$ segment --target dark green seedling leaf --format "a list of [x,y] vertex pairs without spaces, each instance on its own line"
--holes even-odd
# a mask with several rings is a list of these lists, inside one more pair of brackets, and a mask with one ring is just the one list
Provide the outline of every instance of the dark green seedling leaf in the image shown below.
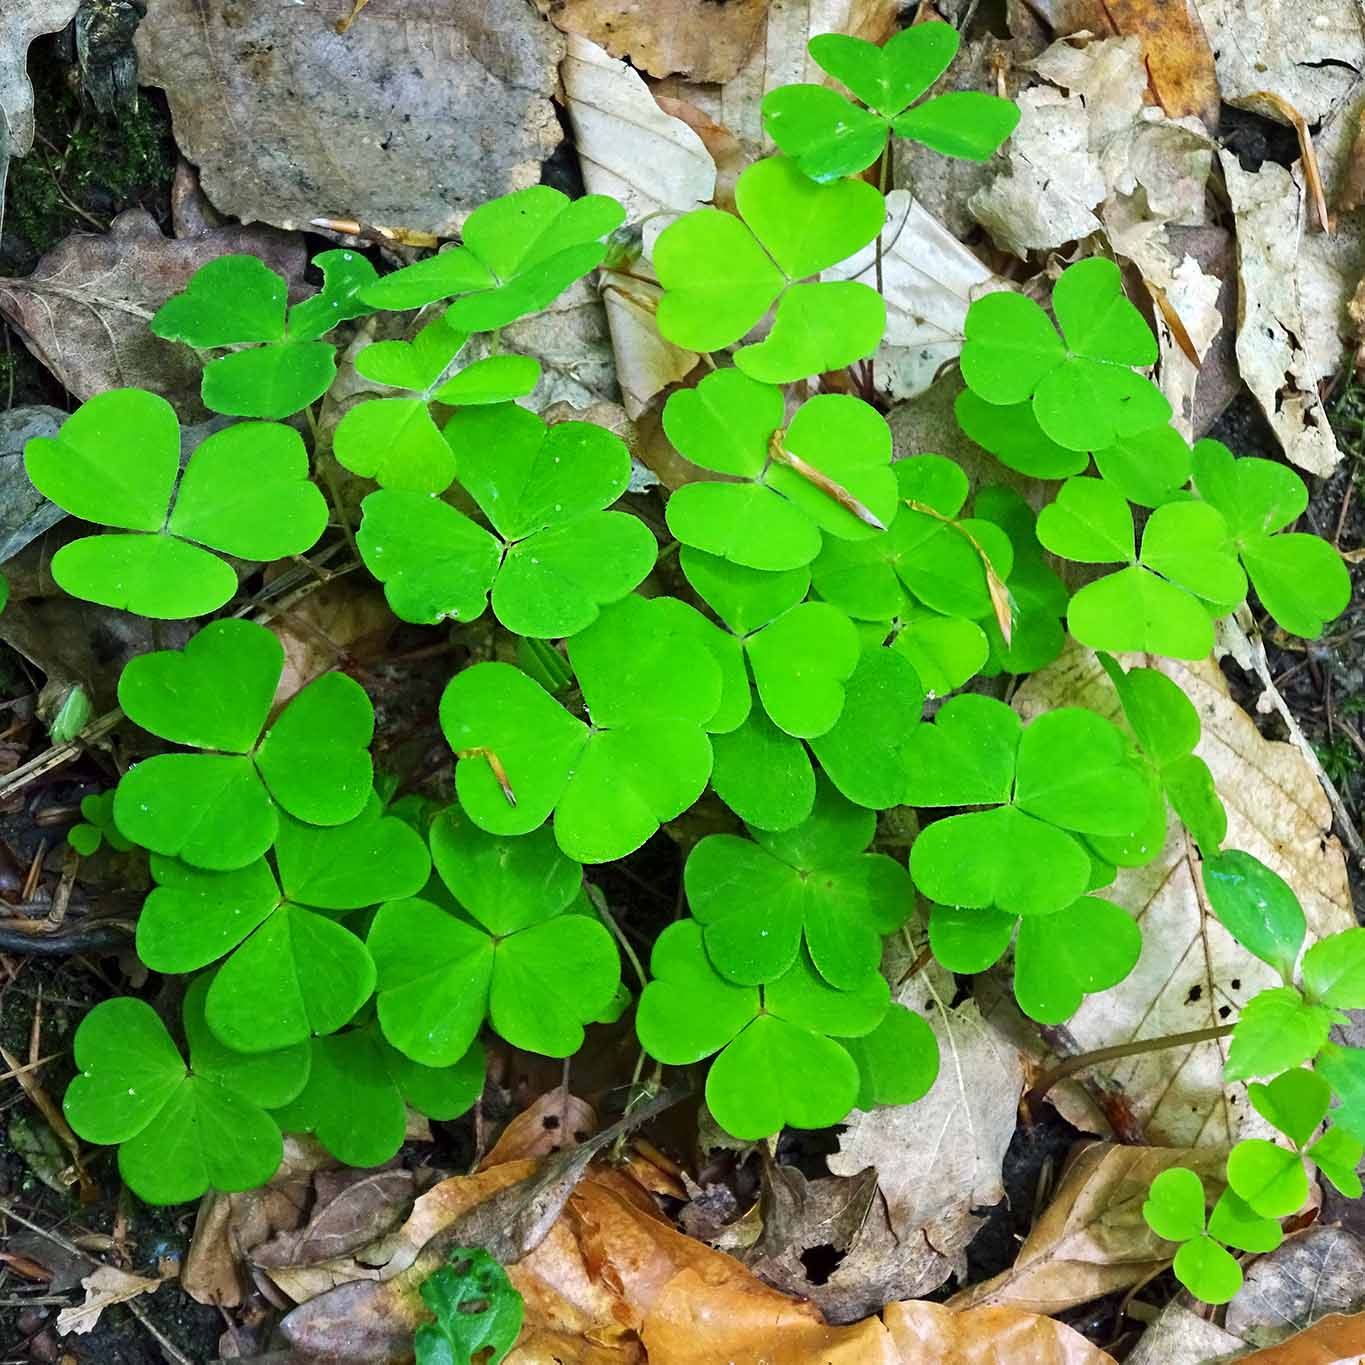
[[198,1198],[209,1187],[234,1192],[262,1185],[273,1175],[283,1153],[279,1129],[254,1097],[296,1094],[306,1078],[307,1054],[276,1054],[241,1062],[223,1061],[221,1049],[205,1048],[206,1032],[193,1022],[197,1005],[191,995],[185,1008],[192,1063],[187,1067],[157,1014],[144,1002],[126,997],[106,1001],[92,1009],[75,1033],[75,1060],[79,1071],[67,1090],[63,1109],[74,1130],[88,1141],[119,1146],[119,1171],[130,1188],[148,1203],[170,1204]]
[[1035,672],[1058,658],[1066,641],[1062,622],[1068,606],[1068,591],[1046,560],[1036,532],[1036,520],[1032,509],[1014,489],[992,485],[977,492],[973,505],[977,519],[994,523],[1008,536],[1013,552],[1013,565],[1006,585],[1013,624],[1007,644],[994,614],[982,618],[981,625],[991,645],[991,659],[987,671],[1001,670],[1013,674]]
[[819,780],[812,815],[785,833],[753,831],[754,841],[723,834],[706,836],[694,847],[686,863],[684,883],[692,914],[704,927],[706,951],[718,970],[741,985],[769,983],[789,970],[805,943],[820,974],[837,988],[855,989],[879,968],[882,935],[898,929],[913,908],[913,891],[904,869],[888,856],[863,852],[875,832],[875,815],[850,804],[826,781]]
[[483,1248],[457,1248],[446,1252],[446,1263],[423,1280],[420,1291],[423,1302],[436,1318],[435,1324],[424,1323],[417,1330],[414,1343],[417,1365],[473,1365],[476,1356],[485,1365],[499,1365],[517,1341],[524,1315],[524,1302],[503,1269]]
[[1302,977],[1305,990],[1310,999],[1327,1006],[1343,1009],[1365,1008],[1365,928],[1352,928],[1327,937],[1309,947],[1303,958]]
[[874,187],[859,180],[840,180],[823,185],[810,180],[793,160],[777,155],[752,164],[740,175],[735,192],[739,218],[713,208],[696,209],[666,228],[655,244],[653,264],[665,292],[658,306],[658,327],[667,340],[689,349],[710,353],[738,341],[778,303],[771,335],[766,341],[741,348],[734,357],[741,370],[767,383],[784,383],[845,366],[873,352],[885,326],[885,305],[874,289],[859,281],[796,284],[854,255],[876,237],[885,221],[883,197]]
[[865,1111],[881,1105],[903,1105],[913,1103],[929,1092],[938,1076],[940,1061],[938,1042],[931,1028],[922,1017],[902,1005],[893,1003],[879,1025],[869,1034],[844,1040],[843,1045],[858,1065],[860,1080],[857,1107]]
[[362,299],[372,307],[397,310],[417,308],[444,298],[456,298],[445,315],[450,327],[466,332],[491,331],[546,307],[574,282],[602,263],[607,251],[602,239],[622,224],[625,211],[613,198],[592,194],[574,200],[549,186],[538,184],[480,205],[464,222],[463,244],[386,276],[362,290]]
[[1235,1080],[1264,1075],[1297,1066],[1313,1057],[1326,1042],[1332,1025],[1345,1017],[1324,1006],[1307,1003],[1293,986],[1260,991],[1241,1009],[1232,1037],[1224,1073],[1228,1080]]
[[973,91],[951,91],[926,101],[892,121],[892,131],[898,136],[920,143],[946,156],[977,161],[988,160],[1012,134],[1019,122],[1020,109],[1013,101],[983,92]]
[[593,723],[586,727],[518,668],[500,663],[483,663],[459,672],[447,687],[440,705],[441,727],[457,756],[456,787],[462,806],[479,827],[496,834],[529,834],[554,811],[556,839],[567,855],[581,862],[611,861],[637,849],[663,821],[676,817],[699,797],[711,773],[712,755],[706,728],[720,705],[723,683],[721,666],[698,638],[694,611],[675,601],[631,597],[605,610],[596,623],[572,638],[567,649]]
[[1184,437],[1169,424],[1159,424],[1117,439],[1112,445],[1093,451],[1096,468],[1104,480],[1117,489],[1129,501],[1148,508],[1156,508],[1172,500],[1190,480],[1192,469],[1191,450]]
[[958,689],[983,669],[990,655],[990,643],[982,627],[975,622],[930,611],[911,608],[902,617],[891,648],[911,662],[928,699],[943,697]]
[[1233,1191],[1256,1213],[1263,1217],[1277,1218],[1298,1212],[1307,1200],[1309,1191],[1307,1172],[1297,1151],[1284,1148],[1265,1139],[1247,1139],[1237,1144],[1228,1157],[1228,1182]]
[[1280,876],[1248,852],[1231,850],[1205,860],[1201,871],[1208,900],[1222,924],[1241,946],[1277,970],[1286,982],[1292,981],[1294,966],[1306,935],[1306,920],[1296,895]]
[[580,914],[561,914],[497,936],[422,899],[386,902],[376,914],[367,941],[378,970],[377,993],[378,1016],[386,1038],[406,1056],[425,1066],[446,1066],[468,1049],[487,1015],[498,1034],[514,1045],[549,1056],[566,1057],[583,1045],[583,1026],[598,1017],[612,1000],[621,976],[616,942],[603,924]]
[[129,852],[134,846],[118,829],[113,816],[114,791],[89,794],[81,800],[80,809],[83,822],[73,827],[68,834],[68,842],[84,857],[96,852],[104,842],[115,852]]
[[1298,475],[1284,465],[1258,459],[1235,459],[1222,443],[1206,439],[1196,444],[1193,457],[1195,482],[1200,496],[1223,514],[1242,562],[1266,610],[1286,630],[1307,638],[1318,638],[1327,623],[1343,612],[1350,598],[1350,579],[1337,549],[1317,536],[1283,530],[1301,515],[1307,504],[1307,489]]
[[180,463],[180,431],[172,407],[158,396],[138,390],[112,390],[85,403],[63,425],[56,438],[34,438],[26,447],[26,468],[37,489],[74,516],[138,534],[94,536],[70,542],[53,556],[52,571],[57,583],[74,596],[161,619],[180,619],[216,610],[236,592],[237,575],[208,549],[263,560],[303,553],[315,543],[326,523],[325,501],[308,479],[308,454],[296,432],[274,424],[247,424],[216,433],[199,445],[185,472],[172,516],[166,517]]
[[989,403],[970,388],[965,388],[957,396],[954,407],[959,426],[967,436],[1009,468],[1033,478],[1055,479],[1083,473],[1088,464],[1088,453],[1060,445],[1042,432],[1029,401],[999,405]]
[[478,1041],[450,1066],[428,1067],[416,1064],[389,1045],[374,1022],[310,1041],[307,1047],[311,1063],[307,1085],[292,1102],[273,1110],[273,1116],[284,1132],[313,1133],[322,1145],[343,1164],[360,1168],[381,1165],[396,1155],[405,1138],[407,1104],[424,1116],[445,1122],[461,1116],[479,1099],[485,1082],[485,1054]]
[[1171,408],[1158,389],[1130,368],[1156,363],[1156,343],[1140,312],[1126,299],[1117,265],[1096,256],[1065,269],[1054,288],[1053,307],[1065,342],[1059,337],[1041,307],[1023,295],[1001,291],[974,301],[967,315],[961,365],[967,387],[988,403],[1004,406],[1030,401],[1041,431],[1054,443],[1077,452],[1108,448],[1119,440],[1168,421]]
[[1022,1011],[1040,1024],[1062,1024],[1079,1009],[1085,995],[1109,989],[1128,977],[1141,954],[1142,938],[1138,925],[1120,905],[1089,895],[1054,915],[1021,919],[1015,949],[1014,991]]
[[336,249],[323,252],[313,258],[311,263],[322,273],[324,284],[319,292],[291,308],[288,315],[287,334],[294,341],[315,341],[344,321],[368,315],[375,310],[359,298],[362,289],[378,280],[377,272],[369,260],[358,252],[347,249]]
[[777,728],[762,708],[755,706],[739,727],[727,733],[712,735],[714,758],[711,784],[714,791],[746,824],[763,830],[786,831],[809,817],[815,799],[816,779],[809,755],[801,741]]
[[355,818],[369,799],[373,774],[368,748],[373,729],[373,710],[361,687],[342,674],[324,674],[295,695],[268,733],[260,738],[283,667],[284,652],[274,634],[248,621],[222,620],[202,628],[181,651],[158,651],[130,660],[119,680],[119,701],[129,718],[162,739],[209,753],[156,755],[128,770],[115,793],[114,816],[124,836],[153,851],[217,870],[240,867],[260,856],[274,840],[277,825],[276,804],[305,820],[336,825]]
[[846,395],[820,395],[804,404],[784,431],[782,392],[735,370],[717,370],[694,389],[677,391],[664,406],[664,428],[671,442],[692,463],[744,482],[691,482],[674,491],[667,508],[669,529],[684,544],[750,568],[768,571],[798,570],[819,553],[822,530],[844,539],[865,539],[889,522],[896,512],[897,482],[891,468],[891,439],[887,424],[871,406]]
[[357,542],[368,567],[385,585],[389,603],[402,618],[431,624],[448,617],[466,621],[480,614],[490,589],[495,616],[517,634],[547,639],[571,635],[595,621],[601,606],[626,596],[652,568],[658,547],[647,527],[629,514],[604,511],[629,485],[630,455],[619,437],[592,423],[566,422],[549,427],[534,414],[509,402],[460,410],[447,426],[446,436],[457,455],[461,479],[492,524],[495,537],[454,508],[418,493],[385,490],[367,497]]
[[925,693],[915,668],[896,650],[876,647],[864,651],[846,685],[844,707],[834,727],[811,741],[811,748],[831,782],[850,802],[871,809],[883,809],[903,803],[907,784],[910,738],[920,721]]
[[1287,1071],[1265,1084],[1253,1082],[1247,1087],[1249,1100],[1256,1111],[1299,1148],[1304,1146],[1325,1119],[1331,1102],[1331,1086],[1316,1072],[1300,1067]]
[[1242,1272],[1236,1260],[1205,1231],[1205,1198],[1202,1183],[1195,1173],[1184,1168],[1176,1167],[1163,1172],[1153,1180],[1143,1211],[1144,1219],[1159,1237],[1182,1244],[1176,1254],[1173,1268],[1178,1279],[1192,1293],[1208,1303],[1223,1303],[1235,1296],[1242,1283]]

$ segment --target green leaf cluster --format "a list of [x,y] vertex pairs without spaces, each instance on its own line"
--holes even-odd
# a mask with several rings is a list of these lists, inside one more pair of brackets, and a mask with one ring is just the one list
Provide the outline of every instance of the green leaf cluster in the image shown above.
[[434,1316],[435,1324],[425,1323],[418,1328],[414,1342],[417,1365],[472,1365],[476,1357],[486,1365],[499,1365],[511,1349],[520,1333],[525,1304],[501,1265],[482,1248],[456,1248],[446,1252],[446,1262],[424,1280],[420,1289],[422,1301]]
[[114,531],[65,543],[52,557],[51,572],[58,585],[73,596],[156,619],[181,619],[207,614],[224,605],[237,590],[237,575],[219,554],[264,561],[302,554],[313,546],[325,528],[328,513],[321,493],[309,480],[309,458],[300,435],[279,423],[235,423],[199,443],[181,474],[181,434],[175,412],[163,397],[138,389],[114,389],[86,401],[65,421],[56,436],[32,438],[25,447],[25,467],[33,486],[68,513]]
[[81,822],[72,827],[67,836],[70,846],[83,856],[91,856],[106,844],[116,853],[128,852],[135,846],[118,830],[113,813],[114,792],[110,790],[84,796],[80,802]]

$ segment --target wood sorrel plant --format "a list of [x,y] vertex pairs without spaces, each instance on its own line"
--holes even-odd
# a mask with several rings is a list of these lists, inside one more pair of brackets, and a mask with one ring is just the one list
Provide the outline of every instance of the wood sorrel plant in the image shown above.
[[[516,644],[450,678],[438,711],[456,766],[447,805],[409,798],[386,806],[369,760],[373,713],[361,687],[337,672],[316,680],[274,714],[283,651],[265,628],[229,618],[126,666],[118,694],[130,720],[175,748],[132,767],[78,838],[150,849],[153,880],[136,943],[150,969],[195,974],[184,999],[187,1060],[149,1006],[127,998],[96,1007],[80,1027],[66,1113],[78,1133],[119,1147],[124,1179],[146,1199],[165,1202],[266,1181],[278,1161],[281,1131],[311,1131],[343,1161],[381,1163],[402,1143],[404,1105],[448,1119],[478,1097],[485,1027],[514,1045],[561,1058],[625,1008],[615,922],[583,869],[627,857],[710,790],[738,819],[689,848],[682,881],[690,914],[662,931],[633,982],[640,1047],[662,1067],[709,1063],[705,1097],[717,1121],[742,1139],[839,1122],[854,1107],[912,1103],[934,1083],[938,1049],[926,1021],[891,1000],[881,949],[924,906],[930,950],[951,971],[982,972],[1013,947],[1014,991],[1026,1016],[1055,1025],[1134,968],[1142,936],[1126,909],[1095,892],[1156,856],[1175,817],[1200,848],[1208,904],[1242,945],[1281,974],[1236,1020],[1227,1071],[1285,1140],[1240,1143],[1210,1219],[1199,1179],[1174,1170],[1154,1184],[1146,1212],[1194,1292],[1226,1299],[1241,1277],[1225,1247],[1266,1250],[1305,1195],[1308,1165],[1351,1194],[1365,1130],[1365,1053],[1327,1040],[1338,1010],[1365,1006],[1365,929],[1303,947],[1306,921],[1290,887],[1227,839],[1227,817],[1197,748],[1199,714],[1165,673],[1114,660],[1123,651],[1199,660],[1251,586],[1279,625],[1311,639],[1347,604],[1350,580],[1331,545],[1287,529],[1307,504],[1304,483],[1286,467],[1183,441],[1147,368],[1157,349],[1113,262],[1096,256],[1062,271],[1047,310],[1020,292],[990,293],[968,311],[956,414],[964,432],[1012,471],[1063,483],[1041,512],[931,452],[895,461],[884,415],[830,375],[877,350],[886,307],[871,283],[818,278],[877,239],[886,217],[881,191],[853,175],[884,159],[889,135],[911,137],[950,155],[988,157],[1016,123],[1013,105],[976,93],[920,100],[954,55],[954,31],[926,23],[877,48],[849,37],[815,39],[811,55],[858,99],[804,85],[773,92],[763,110],[779,154],[740,175],[734,214],[703,207],[666,226],[655,246],[660,332],[677,346],[735,355],[665,401],[663,431],[699,474],[667,501],[667,546],[626,506],[631,457],[618,437],[582,421],[550,426],[518,402],[536,386],[536,361],[503,353],[461,366],[466,341],[537,311],[605,259],[622,207],[533,186],[475,210],[460,245],[382,278],[355,252],[325,252],[322,291],[289,310],[283,282],[251,257],[215,260],[157,314],[153,330],[208,352],[202,398],[213,410],[243,417],[182,459],[175,415],[154,395],[120,390],[93,398],[26,456],[33,483],[68,511],[109,528],[59,550],[53,575],[73,595],[162,618],[208,616],[237,592],[226,554],[259,561],[307,553],[327,519],[294,418],[331,385],[337,323],[378,309],[423,310],[411,337],[360,349],[356,370],[393,392],[352,406],[334,431],[335,458],[378,486],[363,499],[355,545],[399,619],[426,625],[492,615]],[[1123,723],[1072,705],[1024,721],[973,681],[1032,672],[1056,659],[1067,635],[1101,653]],[[907,864],[877,840],[878,813],[906,806],[922,815]],[[1069,596],[1043,553],[1106,570]]]

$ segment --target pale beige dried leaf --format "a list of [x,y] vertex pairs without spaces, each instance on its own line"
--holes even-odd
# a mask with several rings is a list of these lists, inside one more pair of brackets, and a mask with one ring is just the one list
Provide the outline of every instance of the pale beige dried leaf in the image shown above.
[[[1162,853],[1147,867],[1120,871],[1114,884],[1100,893],[1133,912],[1143,931],[1143,951],[1132,973],[1115,988],[1087,998],[1072,1019],[1049,1035],[1063,1055],[1220,1025],[1262,988],[1280,983],[1275,973],[1241,948],[1202,904],[1195,846],[1173,817]],[[1293,887],[1306,912],[1309,942],[1354,925],[1342,849],[1331,833],[1331,809],[1307,762],[1293,745],[1265,740],[1253,722],[1229,696],[1223,676],[1211,662],[1189,663],[1137,656],[1123,662],[1160,668],[1182,688],[1199,712],[1204,733],[1196,752],[1207,761],[1230,818],[1226,847],[1245,850],[1265,862]],[[1081,1076],[1091,1091],[1118,1099],[1148,1142],[1181,1147],[1224,1147],[1265,1127],[1247,1103],[1243,1084],[1223,1084],[1226,1038],[1185,1048],[1154,1051],[1093,1066]],[[1070,646],[1056,664],[1024,682],[1013,705],[1026,719],[1058,705],[1083,705],[1112,718],[1120,713],[1115,695],[1092,653]]]
[[[976,1211],[1002,1200],[1001,1165],[1016,1124],[1016,1104],[1023,1087],[1023,1067],[1017,1050],[1001,1038],[972,1001],[949,1009],[922,976],[910,977],[899,992],[900,1002],[925,1014],[938,1042],[941,1059],[939,1075],[927,1095],[912,1105],[883,1107],[870,1112],[854,1111],[839,1139],[839,1151],[827,1159],[833,1173],[852,1176],[870,1165],[876,1168],[891,1238],[883,1255],[894,1258],[901,1289],[894,1298],[918,1297],[939,1286],[960,1267],[961,1256],[980,1224]],[[846,1258],[836,1274],[857,1274]]]
[[1070,1327],[1053,1319],[1007,1307],[987,1307],[958,1312],[942,1304],[912,1301],[888,1304],[882,1315],[896,1348],[898,1365],[1024,1365],[1114,1365],[1113,1358]]
[[40,35],[57,32],[69,23],[79,6],[79,0],[6,0],[0,15],[0,208],[3,204],[4,173],[9,156],[26,156],[32,147],[34,136],[33,91],[27,76],[26,62],[29,45]]
[[1258,113],[1283,119],[1276,111],[1253,97],[1268,90],[1295,107],[1312,124],[1320,123],[1349,96],[1365,66],[1365,16],[1356,0],[1316,0],[1307,8],[1291,0],[1198,0],[1199,12],[1215,53],[1217,77],[1223,99],[1236,106],[1255,108]]
[[88,1333],[95,1328],[104,1309],[156,1291],[163,1283],[162,1279],[135,1275],[110,1265],[102,1265],[80,1281],[86,1292],[82,1304],[64,1309],[58,1314],[56,1326],[59,1335]]
[[1130,1147],[1095,1142],[1081,1149],[1069,1163],[1048,1207],[1035,1224],[1011,1267],[990,1279],[963,1290],[947,1302],[955,1310],[1003,1304],[1028,1312],[1051,1314],[1142,1282],[1169,1263],[1175,1249],[1149,1229],[1141,1213],[1152,1179],[1172,1166],[1184,1166],[1197,1171],[1212,1190],[1221,1179],[1224,1153],[1200,1150]]
[[[897,189],[886,196],[886,222],[882,237],[882,286],[887,305],[887,326],[873,362],[878,386],[895,399],[909,398],[928,389],[944,366],[961,354],[965,316],[971,303],[989,293],[1010,288],[1008,282],[990,270],[906,191]],[[826,280],[858,280],[874,285],[876,278],[876,247],[875,242],[821,276]]]
[[696,0],[653,0],[646,5],[637,0],[533,0],[539,9],[563,32],[599,43],[614,57],[628,59],[634,67],[658,78],[676,73],[696,82],[723,83],[735,77],[749,56],[763,27],[770,0],[732,0],[720,5],[699,4]]
[[334,26],[351,11],[350,0],[325,0],[313,5],[202,5],[196,0],[152,0],[136,36],[140,80],[166,89],[178,146],[201,170],[205,190],[216,207],[242,220],[303,227],[320,214],[451,235],[478,204],[540,180],[540,166],[562,139],[551,102],[563,38],[522,0],[390,0],[372,7],[342,36]]
[[1211,1360],[1232,1359],[1244,1344],[1240,1339],[1183,1305],[1177,1300],[1168,1304],[1143,1334],[1137,1345],[1127,1359],[1124,1365],[1202,1365]]
[[559,1087],[542,1095],[510,1122],[478,1166],[481,1171],[512,1161],[543,1157],[567,1147],[572,1147],[597,1131],[597,1115],[593,1106]]
[[253,254],[294,283],[301,282],[307,256],[301,240],[268,228],[229,226],[181,240],[164,237],[149,213],[139,207],[115,217],[107,234],[74,233],[47,253],[28,277],[0,280],[0,311],[17,329],[31,352],[81,401],[115,387],[143,387],[168,399],[185,420],[196,421],[207,415],[199,396],[201,365],[192,348],[153,336],[147,326],[157,309],[208,261],[229,253]]
[[1255,1347],[1275,1345],[1332,1313],[1349,1314],[1365,1307],[1365,1245],[1353,1233],[1334,1227],[1317,1225],[1288,1237],[1275,1251],[1257,1258],[1246,1271],[1243,1287],[1227,1307],[1225,1327]]

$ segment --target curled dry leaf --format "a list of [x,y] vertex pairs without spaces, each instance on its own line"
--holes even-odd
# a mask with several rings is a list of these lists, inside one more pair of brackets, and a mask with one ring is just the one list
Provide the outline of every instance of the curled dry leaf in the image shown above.
[[1275,1251],[1256,1259],[1247,1271],[1242,1288],[1228,1306],[1224,1325],[1254,1347],[1273,1345],[1309,1327],[1330,1313],[1349,1314],[1365,1307],[1365,1243],[1351,1233],[1338,1228],[1318,1225],[1288,1237]]
[[478,1169],[485,1170],[512,1161],[543,1157],[562,1149],[574,1147],[597,1130],[597,1114],[590,1104],[567,1092],[561,1087],[542,1095],[508,1124],[492,1148],[479,1164]]
[[[1063,1055],[1219,1025],[1259,990],[1279,982],[1274,972],[1240,948],[1204,904],[1194,844],[1172,818],[1163,852],[1148,867],[1120,871],[1115,883],[1100,893],[1131,910],[1143,928],[1143,952],[1133,972],[1117,987],[1087,999],[1066,1025],[1049,1032],[1051,1044]],[[1159,668],[1175,680],[1200,712],[1203,734],[1195,752],[1207,762],[1229,815],[1227,847],[1247,850],[1295,887],[1308,919],[1308,942],[1355,925],[1343,854],[1331,832],[1331,807],[1303,757],[1293,745],[1265,740],[1229,694],[1221,672],[1211,663],[1190,664],[1141,656],[1123,662]],[[1119,1101],[1148,1142],[1184,1147],[1211,1145],[1223,1149],[1260,1127],[1240,1084],[1223,1084],[1227,1038],[1183,1048],[1159,1050],[1098,1065],[1081,1074],[1088,1088]],[[1013,703],[1027,719],[1055,705],[1085,705],[1111,718],[1118,716],[1117,698],[1093,655],[1070,646],[1057,663],[1023,683]]]
[[1047,1315],[1144,1282],[1170,1261],[1174,1249],[1148,1228],[1141,1211],[1153,1178],[1172,1166],[1189,1166],[1210,1183],[1220,1181],[1224,1158],[1221,1152],[1163,1148],[1138,1148],[1093,1142],[1074,1154],[1048,1207],[1038,1219],[1011,1267],[990,1279],[963,1290],[947,1302],[955,1310],[1004,1305]]
[[137,386],[161,395],[174,405],[183,420],[195,421],[207,416],[200,399],[200,361],[190,347],[156,338],[147,327],[156,310],[208,261],[229,253],[254,254],[292,281],[301,281],[307,257],[301,240],[268,228],[229,226],[187,239],[166,239],[145,209],[131,209],[115,218],[107,234],[74,233],[46,254],[29,277],[0,280],[0,311],[19,331],[30,351],[81,401],[114,387]]
[[602,45],[615,58],[627,58],[635,68],[657,78],[676,73],[696,82],[723,83],[735,77],[749,56],[764,25],[770,0],[735,0],[709,8],[689,0],[657,0],[646,6],[635,0],[533,0],[539,10],[564,32]]
[[901,1004],[924,1010],[927,998],[936,1002],[925,1011],[938,1042],[942,1065],[929,1093],[914,1104],[853,1113],[827,1166],[837,1175],[853,1176],[870,1166],[877,1169],[881,1199],[873,1204],[859,1240],[864,1256],[856,1245],[830,1278],[830,1284],[884,1300],[917,1297],[938,1287],[962,1266],[963,1253],[981,1223],[977,1211],[1002,1200],[1001,1165],[1016,1124],[1016,1103],[1024,1085],[1021,1058],[970,1001],[956,1008],[945,1008],[923,976],[910,977],[899,994]]
[[205,190],[216,207],[242,220],[305,227],[317,215],[338,215],[450,236],[475,205],[540,180],[540,166],[562,139],[551,101],[563,39],[522,0],[395,0],[371,8],[342,35],[334,25],[352,11],[350,0],[323,0],[320,5],[203,6],[195,0],[152,0],[136,38],[141,81],[166,89],[179,147],[201,170]]
[[[961,353],[965,315],[971,303],[988,293],[1010,288],[1008,282],[985,267],[978,258],[917,202],[907,190],[895,190],[886,196],[886,223],[882,236],[882,287],[887,306],[887,327],[873,363],[878,385],[894,399],[909,398],[929,388],[942,368]],[[874,283],[877,248],[875,242],[826,273],[822,278]]]
[[0,17],[0,207],[3,207],[3,185],[9,156],[24,156],[31,150],[34,138],[33,91],[27,76],[26,61],[29,46],[39,35],[56,32],[65,27],[76,13],[80,0],[7,0]]
[[98,1323],[104,1309],[156,1291],[164,1283],[162,1279],[135,1275],[110,1265],[101,1265],[92,1273],[82,1279],[81,1283],[85,1290],[85,1298],[82,1304],[61,1310],[56,1325],[59,1335],[90,1333]]

